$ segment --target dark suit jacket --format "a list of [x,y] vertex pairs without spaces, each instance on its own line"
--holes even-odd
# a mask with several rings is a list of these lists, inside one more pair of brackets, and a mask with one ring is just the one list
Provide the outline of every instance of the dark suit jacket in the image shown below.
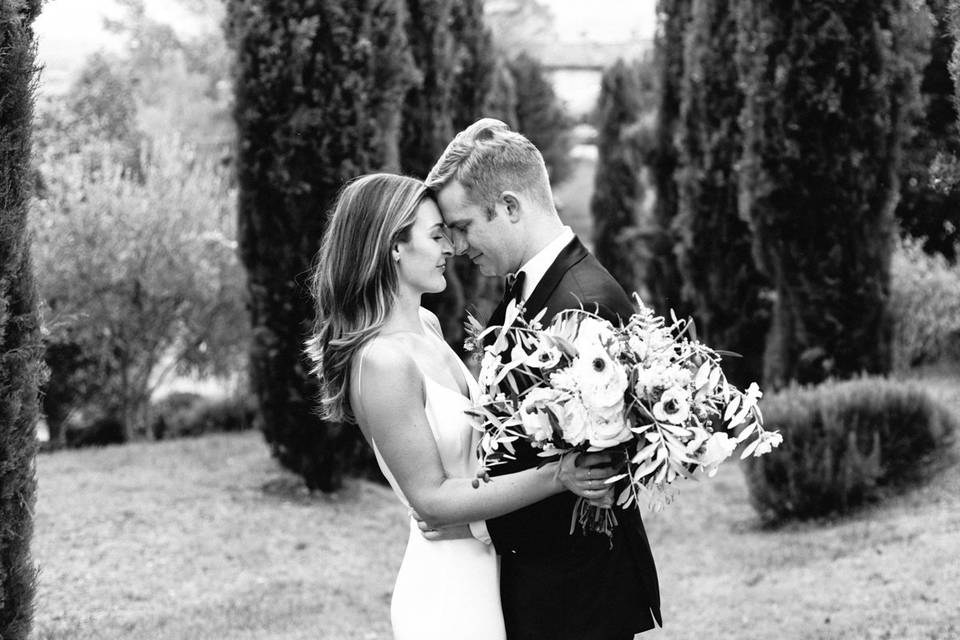
[[[654,562],[639,513],[635,509],[615,511],[620,524],[614,532],[613,545],[604,534],[569,533],[576,496],[567,491],[486,523],[501,560],[501,596],[509,640],[616,640],[632,638],[634,633],[653,628],[653,620],[661,624],[658,582]],[[524,317],[531,318],[545,308],[544,325],[561,310],[584,307],[617,324],[634,313],[633,305],[621,287],[576,238],[566,246],[525,303]],[[500,475],[532,467],[543,461],[527,443],[518,443],[516,460],[491,468],[491,475]],[[493,312],[488,325],[502,324],[505,308],[501,305]]]

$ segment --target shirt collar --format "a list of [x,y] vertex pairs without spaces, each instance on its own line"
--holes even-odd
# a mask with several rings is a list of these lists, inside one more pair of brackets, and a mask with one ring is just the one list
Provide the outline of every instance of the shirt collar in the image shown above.
[[569,226],[563,226],[558,236],[554,239],[523,265],[519,270],[526,273],[521,299],[525,301],[532,293],[543,277],[565,247],[574,239],[575,235]]

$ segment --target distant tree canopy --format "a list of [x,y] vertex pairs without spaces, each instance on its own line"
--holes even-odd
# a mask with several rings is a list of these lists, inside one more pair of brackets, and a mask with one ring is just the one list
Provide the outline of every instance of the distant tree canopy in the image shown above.
[[572,145],[569,134],[571,123],[541,63],[537,59],[523,53],[507,62],[513,77],[517,98],[516,110],[517,122],[516,130],[528,138],[542,153],[549,173],[551,182],[555,184],[562,181],[569,175],[571,167],[569,153]]
[[27,222],[31,187],[31,124],[37,67],[35,62],[36,42],[32,26],[41,9],[41,0],[0,0],[0,638],[7,640],[25,640],[30,636],[34,605],[36,569],[31,557],[30,546],[33,530],[33,513],[36,497],[35,457],[37,449],[38,391],[41,376],[42,344]]
[[798,13],[790,6],[755,0],[737,1],[740,40],[738,58],[746,94],[742,119],[745,139],[740,178],[741,214],[750,221],[758,264],[775,291],[771,329],[767,339],[764,381],[774,389],[790,381],[817,383],[829,376],[846,377],[862,372],[886,372],[890,365],[890,326],[887,308],[895,208],[899,192],[898,159],[908,131],[907,117],[916,98],[918,45],[906,27],[913,8],[907,0],[817,0]]
[[306,281],[324,230],[327,211],[344,182],[361,174],[379,170],[398,171],[398,145],[404,96],[416,76],[402,20],[404,7],[398,0],[332,1],[307,4],[293,0],[231,0],[228,4],[228,31],[237,55],[235,116],[238,129],[239,234],[241,257],[247,272],[254,337],[251,349],[251,382],[259,402],[264,432],[275,456],[285,465],[303,476],[309,488],[329,491],[338,488],[359,444],[358,430],[320,421],[315,412],[317,385],[307,374],[309,367],[302,348],[314,315]]

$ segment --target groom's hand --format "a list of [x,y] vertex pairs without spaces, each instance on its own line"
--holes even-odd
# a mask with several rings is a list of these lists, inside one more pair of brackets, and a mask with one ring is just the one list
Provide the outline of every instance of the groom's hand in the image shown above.
[[601,501],[609,497],[612,498],[613,487],[604,481],[617,473],[610,455],[603,453],[583,453],[563,455],[558,472],[558,478],[566,489],[579,496],[592,501]]

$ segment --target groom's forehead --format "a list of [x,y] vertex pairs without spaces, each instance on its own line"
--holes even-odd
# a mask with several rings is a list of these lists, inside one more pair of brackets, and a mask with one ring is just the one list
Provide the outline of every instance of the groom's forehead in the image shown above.
[[463,220],[472,218],[473,210],[477,207],[469,197],[468,192],[458,182],[454,181],[439,191],[437,200],[443,217],[446,222]]

